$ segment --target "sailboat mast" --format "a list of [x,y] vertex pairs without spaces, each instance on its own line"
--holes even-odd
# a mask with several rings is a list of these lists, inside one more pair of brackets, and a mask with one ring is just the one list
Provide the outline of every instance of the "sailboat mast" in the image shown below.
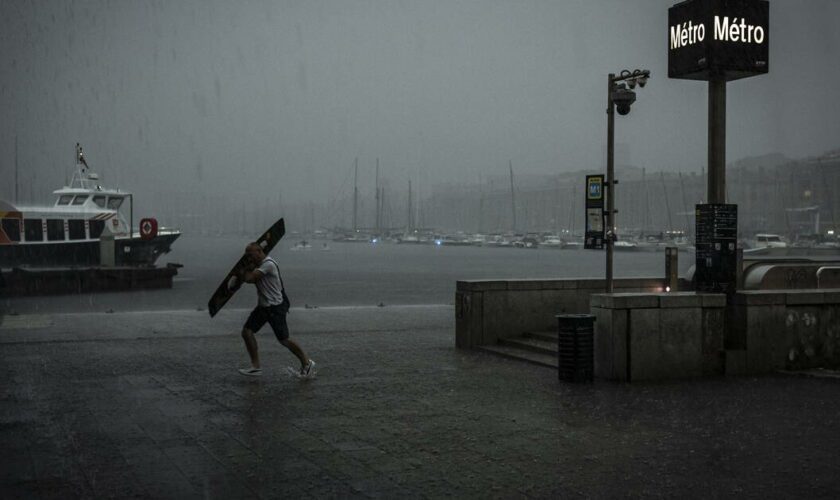
[[358,189],[357,185],[358,175],[358,158],[355,159],[354,178],[354,188],[353,211],[353,230],[356,231],[358,230],[357,221],[358,199]]
[[484,198],[484,193],[483,182],[481,174],[479,172],[479,185],[480,193],[479,204],[478,225],[478,229],[479,233],[483,232],[483,224]]
[[15,154],[14,157],[15,173],[14,196],[15,204],[19,203],[19,190],[18,192],[19,187],[18,176],[19,171],[18,170],[18,137],[16,134],[15,139],[14,150]]
[[673,230],[673,226],[670,206],[668,197],[668,193],[664,177],[664,172],[660,172],[660,177],[663,189],[663,192],[666,205],[666,210],[668,218],[668,231]]
[[683,204],[685,217],[686,217],[686,234],[689,238],[691,235],[691,227],[690,212],[688,207],[687,202],[684,183],[682,174],[683,173],[679,172],[679,177],[682,195]]
[[643,221],[642,225],[643,231],[647,230],[650,225],[650,207],[648,189],[646,181],[646,170],[644,167],[642,170],[642,178],[644,201],[644,206]]
[[381,188],[380,189],[381,193],[380,197],[381,215],[381,224],[386,227],[388,227],[390,223],[390,218],[389,216],[388,224],[386,224],[384,207],[385,207],[385,188],[383,187]]
[[512,166],[512,160],[509,160],[510,183],[511,195],[512,222],[512,229],[515,233],[517,227],[516,214],[515,192],[514,189],[514,182]]
[[377,156],[376,161],[376,166],[375,189],[375,203],[376,207],[375,220],[375,228],[377,233],[381,232],[380,231],[381,215],[381,209],[380,202],[381,204],[379,181],[379,159]]
[[560,204],[561,196],[561,186],[560,177],[558,174],[555,178],[555,197],[554,218],[555,222],[554,229],[556,235],[560,235],[560,226],[561,208]]
[[407,224],[409,232],[413,230],[412,211],[412,192],[411,181],[409,178],[408,185],[408,205]]

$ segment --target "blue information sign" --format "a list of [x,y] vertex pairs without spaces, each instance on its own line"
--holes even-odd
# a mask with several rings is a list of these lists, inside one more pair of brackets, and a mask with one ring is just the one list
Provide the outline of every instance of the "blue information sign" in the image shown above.
[[604,213],[604,175],[586,175],[586,204],[585,235],[584,248],[589,249],[603,249],[605,240]]

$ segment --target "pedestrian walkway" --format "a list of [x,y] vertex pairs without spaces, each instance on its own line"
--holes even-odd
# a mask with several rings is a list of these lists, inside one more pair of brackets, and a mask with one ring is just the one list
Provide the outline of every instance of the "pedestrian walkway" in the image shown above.
[[225,310],[213,321],[202,311],[23,316],[4,316],[0,331],[0,498],[146,497],[209,498],[454,497],[544,498],[591,497],[840,497],[840,380],[785,375],[628,385],[599,382],[589,385],[560,384],[555,370],[455,348],[454,309],[449,306],[294,309],[288,319],[292,333],[318,363],[319,373],[312,381],[289,377],[285,367],[297,363],[267,329],[258,335],[264,376],[251,378],[236,373],[248,360],[238,331],[248,311]]

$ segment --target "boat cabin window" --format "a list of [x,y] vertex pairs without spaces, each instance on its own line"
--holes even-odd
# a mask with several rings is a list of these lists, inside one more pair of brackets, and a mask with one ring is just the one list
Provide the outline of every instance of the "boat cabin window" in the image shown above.
[[43,236],[42,219],[24,219],[24,235],[27,242],[39,241],[43,241]]
[[768,242],[781,242],[781,240],[779,236],[768,236],[767,239]]
[[118,210],[120,207],[123,201],[123,197],[110,197],[108,200],[108,208],[114,210]]
[[69,205],[72,199],[73,199],[73,195],[61,195],[58,200],[57,205]]
[[88,195],[77,195],[74,199],[72,203],[74,205],[83,205],[88,198]]
[[97,206],[101,208],[105,208],[106,204],[106,197],[103,195],[96,195],[94,196],[93,197],[93,201]]
[[72,220],[68,220],[68,231],[70,240],[82,240],[86,238],[85,229],[85,225],[84,220],[80,219],[74,219]]
[[768,239],[764,236],[757,236],[757,242],[766,242],[767,240]]
[[47,219],[47,241],[61,241],[65,239],[64,226],[64,219]]
[[10,241],[19,242],[20,240],[20,223],[19,219],[13,218],[2,218],[2,229]]
[[89,234],[91,239],[98,239],[103,231],[104,229],[105,222],[101,220],[89,220]]

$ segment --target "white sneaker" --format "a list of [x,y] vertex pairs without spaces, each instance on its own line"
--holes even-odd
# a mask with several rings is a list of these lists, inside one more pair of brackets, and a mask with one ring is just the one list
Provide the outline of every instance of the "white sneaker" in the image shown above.
[[256,377],[261,376],[261,369],[259,368],[250,367],[248,368],[242,368],[238,370],[240,374],[247,376]]
[[315,375],[315,364],[314,360],[310,359],[308,363],[302,368],[301,367],[300,376],[303,378],[308,378]]

